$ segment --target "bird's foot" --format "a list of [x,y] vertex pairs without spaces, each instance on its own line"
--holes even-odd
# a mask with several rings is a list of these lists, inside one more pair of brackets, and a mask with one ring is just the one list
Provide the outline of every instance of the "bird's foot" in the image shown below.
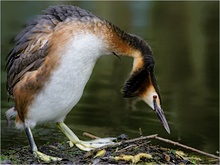
[[[89,141],[81,141],[81,139],[78,143],[74,144],[80,149],[84,151],[90,151],[94,149],[102,147],[108,145],[114,144],[114,142],[113,141],[117,139],[115,138],[97,138],[97,139]],[[70,146],[73,146],[74,143],[70,141]]]
[[43,153],[39,151],[34,151],[33,153],[35,157],[36,157],[42,160],[43,161],[49,163],[47,162],[56,161],[61,161],[62,159],[62,158],[50,156]]
[[114,144],[113,140],[116,140],[116,138],[98,138],[94,140],[88,141],[83,141],[78,138],[65,123],[61,122],[57,122],[58,129],[59,127],[61,130],[67,137],[71,142],[70,141],[70,146],[73,146],[74,143],[79,149],[86,151],[88,151],[105,146],[106,145]]

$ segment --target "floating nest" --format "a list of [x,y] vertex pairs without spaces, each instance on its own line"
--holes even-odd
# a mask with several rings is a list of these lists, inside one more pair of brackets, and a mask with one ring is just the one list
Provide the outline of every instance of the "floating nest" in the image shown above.
[[81,151],[76,146],[71,147],[66,143],[62,143],[46,144],[42,146],[39,146],[39,150],[44,153],[51,156],[60,157],[64,159],[60,161],[46,163],[39,159],[34,157],[30,150],[29,146],[21,146],[14,148],[10,148],[6,151],[2,151],[1,158],[1,164],[95,164],[144,164],[206,164],[219,164],[219,157],[213,155],[209,156],[209,154],[205,156],[201,157],[196,156],[188,155],[182,151],[167,148],[163,148],[162,146],[155,145],[148,139],[158,137],[157,135],[153,135],[134,139],[127,139],[126,135],[122,135],[118,137],[118,141],[113,145],[106,146],[89,152]]

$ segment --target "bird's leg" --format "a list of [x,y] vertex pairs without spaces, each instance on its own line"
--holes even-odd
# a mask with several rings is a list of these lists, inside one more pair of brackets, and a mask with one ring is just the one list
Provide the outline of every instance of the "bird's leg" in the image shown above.
[[35,143],[32,133],[30,128],[25,126],[25,131],[29,141],[31,147],[31,151],[32,151],[35,157],[39,158],[45,162],[57,161],[61,161],[63,159],[58,157],[53,157],[45,154],[39,151],[38,150],[38,149]]
[[88,141],[83,141],[78,138],[65,123],[61,122],[58,122],[57,125],[60,129],[67,137],[68,139],[80,149],[85,151],[89,151],[94,149],[97,148],[110,144],[111,144],[115,143],[112,141],[116,139],[114,138],[99,138],[94,140]]

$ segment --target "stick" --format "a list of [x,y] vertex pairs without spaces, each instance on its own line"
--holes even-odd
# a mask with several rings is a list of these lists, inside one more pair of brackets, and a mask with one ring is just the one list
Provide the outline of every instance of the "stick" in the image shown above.
[[198,153],[214,158],[219,159],[220,161],[220,157],[216,156],[212,154],[207,153],[203,151],[196,149],[195,148],[184,145],[177,142],[172,141],[158,136],[157,134],[153,134],[155,135],[151,135],[142,137],[129,140],[124,141],[124,143],[128,143],[133,142],[140,140],[151,139],[155,139],[165,142],[175,145],[179,146],[183,148],[185,148],[189,150],[191,150]]
[[83,135],[93,139],[97,139],[100,138],[92,134],[85,132],[83,132]]
[[129,148],[138,146],[133,144],[131,145],[130,145],[120,150],[114,152],[122,152]]
[[157,137],[157,134],[152,134],[154,135],[144,136],[137,138],[132,139],[124,141],[122,142],[125,143],[129,143],[141,140],[150,139]]
[[203,151],[196,149],[195,148],[184,145],[177,142],[175,142],[171,140],[166,139],[158,136],[153,137],[158,140],[162,140],[161,141],[169,143],[174,145],[179,146],[186,149],[191,150],[195,152],[197,152],[204,155],[214,158],[219,159],[220,161],[220,157],[216,156],[212,154],[207,153]]

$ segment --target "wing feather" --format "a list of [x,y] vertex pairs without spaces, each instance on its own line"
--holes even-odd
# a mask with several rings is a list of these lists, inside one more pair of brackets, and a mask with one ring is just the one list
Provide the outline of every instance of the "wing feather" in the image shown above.
[[58,24],[63,22],[69,18],[73,21],[77,19],[81,19],[84,17],[97,17],[91,13],[78,7],[69,5],[60,5],[56,6],[52,6],[45,10],[43,15],[39,16],[27,25],[20,34],[19,33],[15,39],[16,44],[14,48],[10,52],[7,57],[6,72],[7,70],[7,86],[8,94],[13,97],[13,90],[16,84],[21,80],[25,73],[33,71],[39,68],[43,64],[44,60],[48,53],[50,45],[49,42],[55,28]]
[[14,87],[20,80],[24,75],[25,73],[30,72],[36,70],[41,66],[44,61],[45,57],[46,57],[48,48],[47,44],[45,44],[43,48],[41,48],[33,53],[29,52],[27,52],[20,54],[17,55],[17,54],[10,56],[15,58],[11,58],[9,62],[8,60],[7,73],[7,89],[10,96],[13,96],[13,89]]

